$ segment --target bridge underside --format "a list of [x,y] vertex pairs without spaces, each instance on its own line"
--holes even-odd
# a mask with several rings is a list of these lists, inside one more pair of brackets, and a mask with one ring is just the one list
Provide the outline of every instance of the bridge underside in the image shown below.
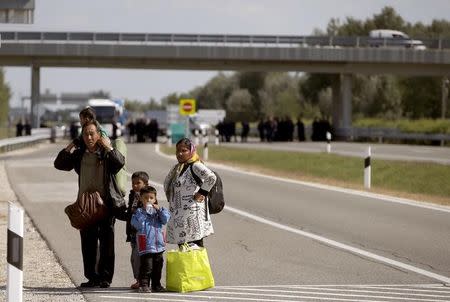
[[[351,111],[352,87],[351,74],[391,74],[413,76],[450,76],[450,51],[442,50],[432,50],[357,48],[272,47],[260,47],[242,46],[238,47],[173,45],[109,45],[85,43],[80,44],[50,43],[4,43],[0,49],[0,65],[9,66],[32,66],[32,104],[39,104],[39,76],[41,67],[67,67],[149,69],[251,71],[286,71],[337,74],[333,87],[333,125],[339,137],[345,137],[346,129],[351,127]],[[36,127],[39,121],[35,118],[33,123]]]

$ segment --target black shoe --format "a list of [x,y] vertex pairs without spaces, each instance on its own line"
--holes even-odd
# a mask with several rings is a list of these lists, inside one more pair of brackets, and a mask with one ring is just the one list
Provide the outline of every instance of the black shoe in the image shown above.
[[97,281],[93,280],[89,280],[89,281],[81,283],[80,286],[82,288],[91,288],[99,286],[99,283]]
[[99,285],[101,289],[102,288],[108,288],[110,287],[110,283],[107,281],[101,281]]
[[159,286],[152,287],[152,292],[165,292],[167,291],[166,288],[162,287],[164,286],[159,285]]

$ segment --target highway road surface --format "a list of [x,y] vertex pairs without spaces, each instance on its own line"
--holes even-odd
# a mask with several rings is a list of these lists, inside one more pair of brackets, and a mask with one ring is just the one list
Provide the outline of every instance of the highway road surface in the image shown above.
[[[206,291],[183,294],[175,293],[143,294],[128,290],[133,280],[129,262],[130,248],[125,241],[125,226],[120,220],[116,224],[116,270],[111,288],[84,291],[87,301],[450,301],[450,207],[422,206],[414,202],[325,187],[310,185],[294,181],[260,175],[211,164],[220,174],[224,182],[227,205],[223,212],[213,216],[215,234],[205,240],[217,287]],[[53,160],[65,143],[40,145],[32,154],[3,155],[10,182],[24,207],[76,285],[86,280],[83,278],[79,233],[71,227],[64,213],[64,207],[75,200],[77,192],[77,178],[75,173],[59,171],[53,168]],[[128,171],[145,170],[151,175],[151,183],[157,187],[162,205],[167,206],[161,185],[169,169],[175,162],[175,158],[158,154],[154,144],[128,144]],[[169,244],[168,249],[176,248]]]
[[[374,159],[401,160],[405,161],[434,162],[436,163],[450,165],[450,147],[407,145],[367,143],[358,143],[336,142],[332,141],[330,144],[331,153],[340,155],[364,158],[367,154],[367,150],[370,145],[371,149],[371,157]],[[254,139],[247,143],[226,143],[225,146],[240,148],[267,149],[268,150],[280,150],[317,153],[327,151],[327,142],[274,142],[270,143],[264,142],[262,143]]]

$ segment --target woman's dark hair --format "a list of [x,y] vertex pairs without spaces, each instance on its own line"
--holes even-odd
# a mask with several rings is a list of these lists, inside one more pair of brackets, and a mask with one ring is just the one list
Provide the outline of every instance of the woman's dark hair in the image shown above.
[[176,144],[177,147],[180,144],[184,144],[190,148],[191,148],[191,147],[193,144],[192,140],[191,140],[188,138],[183,138],[179,140]]

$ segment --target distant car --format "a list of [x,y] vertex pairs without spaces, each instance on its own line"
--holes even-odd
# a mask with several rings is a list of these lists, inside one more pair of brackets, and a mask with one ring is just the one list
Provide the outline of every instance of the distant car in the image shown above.
[[403,47],[415,49],[422,50],[426,49],[426,47],[421,40],[415,40],[411,39],[408,35],[400,31],[387,29],[378,29],[376,30],[371,30],[369,33],[369,46],[374,47],[379,47],[383,46],[390,47]]

